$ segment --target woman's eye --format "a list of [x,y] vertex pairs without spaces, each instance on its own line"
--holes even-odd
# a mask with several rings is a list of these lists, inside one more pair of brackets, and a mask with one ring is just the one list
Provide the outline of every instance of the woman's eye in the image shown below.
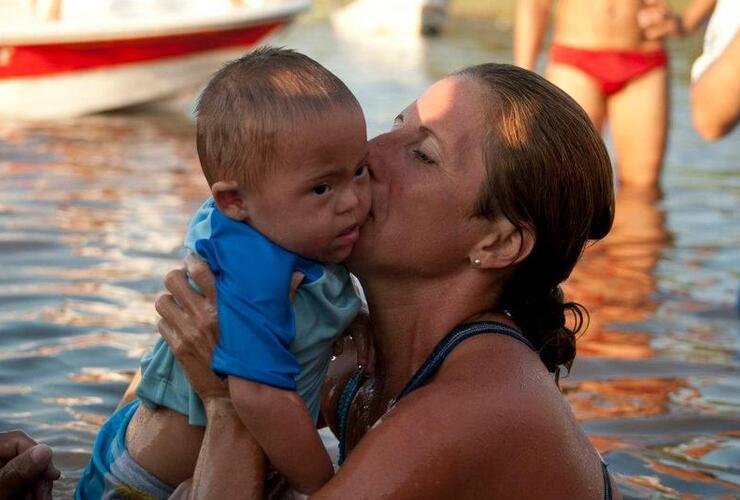
[[416,149],[414,150],[413,151],[414,155],[417,159],[423,163],[428,164],[434,164],[435,162],[434,160],[420,150]]
[[328,184],[322,184],[315,186],[312,190],[313,193],[317,195],[323,195],[329,192],[331,188]]
[[368,170],[367,166],[364,165],[360,167],[355,171],[355,177],[360,177],[364,176],[367,172]]

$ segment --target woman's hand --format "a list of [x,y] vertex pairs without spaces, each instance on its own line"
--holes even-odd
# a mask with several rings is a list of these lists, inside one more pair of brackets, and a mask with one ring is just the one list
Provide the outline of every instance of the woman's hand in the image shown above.
[[[217,314],[215,277],[205,262],[190,254],[185,259],[186,270],[181,269],[170,271],[165,277],[164,282],[166,289],[171,293],[163,293],[156,300],[155,307],[161,317],[157,328],[182,366],[189,381],[198,395],[204,400],[211,398],[228,397],[227,385],[211,371],[212,352],[218,341],[219,334]],[[292,278],[290,292],[291,301],[295,296],[297,289],[305,275],[297,271]],[[203,295],[196,292],[188,282],[188,275],[202,291]]]
[[163,280],[168,293],[160,294],[155,303],[155,307],[161,317],[157,328],[182,366],[193,388],[204,401],[211,398],[228,397],[228,390],[225,383],[214,374],[211,369],[212,352],[218,340],[218,329],[215,279],[207,264],[193,255],[189,255],[185,260],[187,273],[202,291],[203,295],[198,294],[190,285],[183,269],[170,271]]

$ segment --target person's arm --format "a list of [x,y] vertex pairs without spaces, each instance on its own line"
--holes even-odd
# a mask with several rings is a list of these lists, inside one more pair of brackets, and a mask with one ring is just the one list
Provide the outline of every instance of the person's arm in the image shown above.
[[740,63],[740,33],[738,33],[716,61],[691,85],[691,103],[693,124],[698,133],[707,141],[717,140],[732,131],[740,119]]
[[228,382],[231,398],[237,413],[250,433],[254,437],[273,465],[288,481],[295,490],[303,494],[312,494],[328,481],[333,474],[333,467],[328,454],[317,432],[312,418],[302,398],[294,391],[280,389],[237,377],[229,377]]
[[60,477],[60,471],[53,465],[52,456],[52,451],[48,446],[37,443],[22,431],[0,432],[0,500],[18,498],[51,499],[52,482]]
[[667,0],[643,0],[643,4],[638,12],[637,20],[645,38],[649,40],[657,40],[669,36],[683,36],[698,29],[710,15],[716,4],[716,0],[694,0],[679,14],[674,13]]
[[184,484],[173,493],[173,498],[210,499],[231,498],[238,492],[246,498],[261,498],[264,485],[264,455],[239,418],[228,396],[228,387],[211,370],[212,352],[218,340],[218,328],[215,281],[208,265],[192,256],[185,259],[188,274],[202,291],[203,295],[196,293],[191,287],[183,270],[170,271],[165,278],[165,286],[170,293],[161,295],[157,298],[155,306],[162,319],[158,322],[158,330],[170,347],[184,370],[191,385],[203,401],[208,422],[193,478],[190,484]]
[[534,70],[544,35],[550,12],[551,0],[518,0],[516,6],[513,43],[514,49],[514,64],[528,70]]

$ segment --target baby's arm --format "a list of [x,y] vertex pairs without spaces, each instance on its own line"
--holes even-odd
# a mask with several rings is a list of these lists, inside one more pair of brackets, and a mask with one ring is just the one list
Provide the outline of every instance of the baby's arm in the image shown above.
[[228,381],[231,398],[239,416],[251,434],[259,444],[275,468],[284,475],[294,489],[304,494],[313,494],[333,476],[333,466],[317,432],[312,418],[302,398],[294,391],[281,389],[230,375]]

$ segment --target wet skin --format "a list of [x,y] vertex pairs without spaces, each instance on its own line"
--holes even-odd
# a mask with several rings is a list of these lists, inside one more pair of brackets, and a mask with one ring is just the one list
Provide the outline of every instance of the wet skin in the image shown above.
[[[346,259],[359,237],[360,227],[365,223],[370,205],[369,173],[365,163],[367,156],[366,130],[364,117],[360,109],[339,109],[329,111],[317,122],[301,126],[283,142],[278,166],[258,189],[248,190],[241,203],[242,212],[222,209],[228,216],[239,215],[274,242],[300,255],[320,261],[338,263]],[[126,435],[127,447],[134,460],[164,482],[174,486],[192,476],[203,439],[203,428],[189,425],[187,417],[167,408],[150,409],[141,405],[131,420]],[[264,406],[270,408],[296,408],[292,392],[275,390],[261,399],[270,398]],[[313,425],[304,407],[301,415],[306,433],[313,432]],[[244,401],[256,401],[256,396],[247,391]],[[238,379],[233,381],[231,386],[245,388]],[[253,392],[260,388],[257,383],[247,386]],[[251,407],[247,413],[257,415],[257,410]],[[316,437],[320,451],[325,454]],[[326,468],[331,468],[326,457]]]
[[[603,479],[598,455],[587,439],[538,355],[516,340],[503,336],[487,335],[470,338],[455,349],[429,383],[387,411],[391,400],[453,326],[467,321],[489,319],[511,324],[509,317],[494,312],[506,275],[531,250],[531,234],[517,230],[506,219],[484,220],[471,216],[475,194],[485,175],[482,151],[483,128],[479,119],[483,95],[476,82],[452,76],[437,83],[401,114],[392,131],[370,142],[372,211],[348,264],[364,284],[371,313],[376,360],[373,373],[351,405],[348,426],[350,456],[338,473],[313,496],[317,498],[600,498],[603,494]],[[190,317],[209,318],[208,309],[187,285],[182,273],[173,273],[168,288],[175,296],[158,301],[157,309],[164,318],[159,330],[172,346],[195,387],[208,386],[214,377],[193,347],[217,327],[214,315],[198,329]],[[252,453],[250,440],[237,440],[227,446],[208,445],[209,437],[238,431],[240,420],[227,417],[234,409],[226,399],[206,397],[209,421],[219,417],[219,427],[209,426],[193,486],[198,495],[219,489],[236,493],[250,486],[234,470],[234,458]],[[353,351],[348,348],[333,364],[324,388],[322,411],[336,432],[336,403],[346,378],[357,368]],[[480,267],[470,266],[471,257],[480,257]]]

